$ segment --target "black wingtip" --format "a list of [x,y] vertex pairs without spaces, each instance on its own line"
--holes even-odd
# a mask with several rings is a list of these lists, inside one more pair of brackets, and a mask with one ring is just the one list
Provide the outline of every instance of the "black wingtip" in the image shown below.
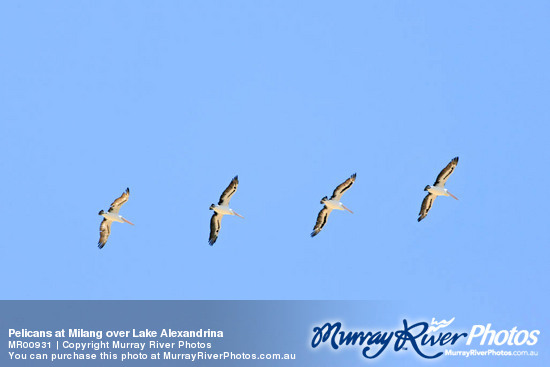
[[319,232],[314,232],[316,231],[312,232],[310,236],[312,237],[312,238],[316,236]]
[[453,161],[458,162],[459,161],[459,157],[458,156],[454,158],[453,157]]
[[209,239],[208,243],[209,243],[210,246],[213,246],[217,239],[218,238],[213,238],[215,239]]
[[354,178],[355,179],[357,174],[355,173],[354,172],[351,176],[351,178]]
[[232,179],[238,182],[238,175],[237,175]]
[[129,195],[130,191],[128,187],[127,186],[126,193],[128,193]]
[[101,249],[106,245],[104,244],[102,244],[98,242],[98,248]]

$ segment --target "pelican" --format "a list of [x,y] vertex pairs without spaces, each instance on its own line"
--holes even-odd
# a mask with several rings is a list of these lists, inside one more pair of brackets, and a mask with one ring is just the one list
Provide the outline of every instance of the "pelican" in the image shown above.
[[456,167],[459,159],[459,157],[454,157],[451,161],[439,174],[433,186],[427,185],[423,191],[428,191],[428,195],[424,198],[419,215],[418,222],[419,222],[426,217],[432,206],[434,201],[437,196],[450,196],[457,200],[459,199],[449,192],[444,186],[447,180],[452,173]]
[[113,201],[108,212],[101,210],[98,214],[104,217],[104,218],[100,225],[100,238],[97,246],[101,249],[105,246],[111,231],[111,225],[113,221],[120,222],[124,222],[135,225],[118,214],[121,206],[128,201],[129,195],[129,187],[120,197]]
[[212,204],[209,209],[215,211],[211,218],[210,229],[209,244],[212,246],[216,242],[221,226],[221,220],[224,215],[235,215],[239,217],[245,219],[240,214],[236,213],[233,209],[229,208],[229,203],[234,193],[236,192],[239,181],[238,180],[238,176],[235,176],[232,180],[229,185],[222,194],[219,200],[218,205]]
[[355,172],[353,175],[335,189],[330,199],[326,196],[321,199],[321,204],[324,204],[324,206],[321,210],[318,215],[317,220],[312,233],[311,232],[311,237],[316,236],[322,229],[326,223],[328,217],[332,210],[346,210],[353,214],[354,213],[340,202],[341,196],[354,184],[356,177]]

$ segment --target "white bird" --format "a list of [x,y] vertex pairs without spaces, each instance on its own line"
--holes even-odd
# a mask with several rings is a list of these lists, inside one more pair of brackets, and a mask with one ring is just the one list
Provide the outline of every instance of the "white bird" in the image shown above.
[[235,215],[239,217],[245,219],[229,207],[229,203],[233,195],[236,191],[239,183],[237,175],[232,180],[229,185],[222,194],[218,203],[218,205],[212,204],[209,209],[214,210],[214,214],[211,218],[210,229],[209,243],[211,246],[216,242],[221,226],[221,220],[224,215]]
[[418,222],[419,222],[426,217],[432,206],[434,201],[437,196],[450,196],[457,200],[459,199],[449,192],[444,186],[447,180],[454,170],[456,168],[459,158],[455,156],[451,161],[439,174],[433,186],[427,185],[424,190],[429,192],[427,196],[424,198],[419,215]]
[[120,222],[124,222],[135,225],[118,214],[121,206],[128,201],[129,195],[129,188],[127,188],[125,192],[111,204],[110,208],[107,213],[102,209],[98,214],[104,217],[104,218],[100,225],[100,238],[97,246],[101,249],[105,246],[111,231],[111,225],[113,221]]
[[321,204],[324,204],[324,206],[321,210],[318,215],[317,220],[312,233],[311,232],[311,237],[316,236],[322,229],[326,223],[328,217],[332,210],[346,210],[353,214],[354,213],[340,202],[342,195],[354,184],[356,177],[355,172],[353,175],[335,189],[330,199],[326,196],[321,199]]

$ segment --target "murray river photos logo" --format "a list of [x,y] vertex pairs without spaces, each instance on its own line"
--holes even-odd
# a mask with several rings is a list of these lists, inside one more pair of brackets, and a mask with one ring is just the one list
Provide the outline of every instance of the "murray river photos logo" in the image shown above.
[[392,347],[395,352],[403,350],[413,350],[418,355],[427,359],[432,359],[440,357],[444,354],[457,355],[441,350],[464,342],[468,346],[491,346],[533,346],[538,342],[539,330],[519,330],[516,326],[509,330],[493,330],[490,323],[483,325],[473,325],[469,333],[451,331],[444,329],[450,326],[456,318],[438,321],[432,318],[431,324],[423,321],[412,324],[405,319],[403,321],[403,328],[392,331],[345,331],[341,322],[327,322],[321,326],[314,326],[313,331],[313,337],[311,343],[312,348],[316,348],[324,344],[328,345],[335,350],[345,347],[351,347],[360,348],[362,356],[368,359],[374,359]]

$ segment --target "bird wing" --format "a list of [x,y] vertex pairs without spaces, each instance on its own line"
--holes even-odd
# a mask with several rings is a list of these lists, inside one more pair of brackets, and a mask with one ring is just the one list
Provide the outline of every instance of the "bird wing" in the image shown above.
[[210,230],[209,243],[211,246],[216,242],[221,226],[221,219],[224,216],[215,212],[212,216],[211,218],[210,225]]
[[228,206],[231,198],[235,192],[236,192],[239,181],[238,180],[238,176],[235,176],[232,180],[229,185],[222,194],[218,203],[218,205]]
[[423,200],[419,214],[418,222],[419,222],[426,217],[432,206],[434,201],[437,196],[435,194],[429,193],[428,194]]
[[109,237],[111,231],[111,227],[112,221],[105,218],[104,218],[100,225],[100,238],[98,244],[98,246],[101,250],[105,245]]
[[344,182],[337,187],[334,191],[330,199],[331,200],[335,200],[339,201],[343,194],[352,186],[355,181],[356,177],[356,173],[353,174],[353,175]]
[[320,211],[318,215],[316,223],[311,234],[311,238],[317,235],[322,229],[326,223],[328,217],[332,210],[325,205]]
[[108,212],[111,213],[118,214],[119,211],[121,206],[128,201],[129,195],[129,188],[126,189],[126,190],[120,197],[113,201]]
[[439,187],[444,187],[445,183],[456,167],[459,159],[460,158],[456,157],[451,160],[451,161],[439,174],[434,184],[434,186]]

